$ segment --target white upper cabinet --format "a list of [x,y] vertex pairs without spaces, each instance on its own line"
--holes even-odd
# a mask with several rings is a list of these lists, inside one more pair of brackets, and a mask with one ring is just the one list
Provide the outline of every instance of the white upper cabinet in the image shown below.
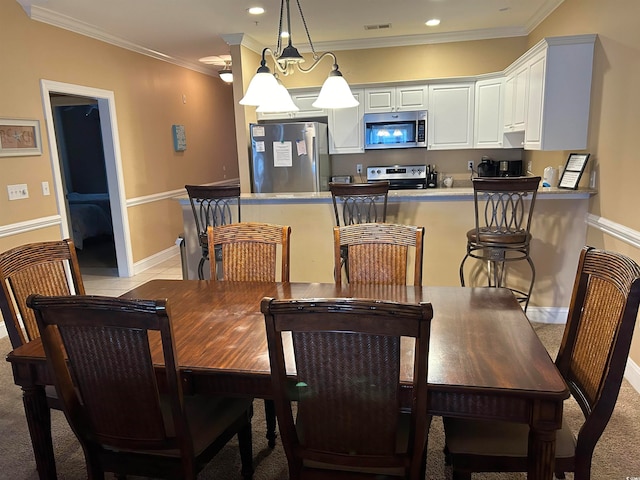
[[528,76],[528,65],[523,65],[507,73],[505,81],[504,102],[504,108],[503,115],[505,132],[522,132],[525,128],[525,116],[527,100]]
[[327,110],[315,108],[311,103],[315,102],[319,94],[319,90],[312,91],[291,93],[291,97],[294,103],[300,110],[296,112],[257,112],[257,120],[279,120],[292,120],[304,118],[327,117]]
[[503,117],[504,107],[503,109],[505,79],[501,76],[496,78],[480,80],[476,82],[475,91],[475,111],[474,134],[474,148],[503,148],[503,132],[504,128]]
[[365,97],[365,102],[364,113],[370,113],[389,112],[419,110],[426,110],[428,103],[428,90],[427,85],[418,85],[387,87],[366,88],[364,91]]
[[527,95],[525,117],[524,146],[525,150],[581,150],[587,148],[587,141],[595,35],[582,35],[578,36],[545,38],[520,59],[521,64],[527,66]]
[[433,85],[429,85],[429,99],[428,112],[429,120],[427,128],[428,136],[428,148],[433,150],[438,149],[463,149],[474,148],[474,112],[475,82],[466,82],[464,83],[448,83]]
[[328,122],[329,140],[329,154],[343,154],[360,153],[364,152],[364,127],[363,123],[364,107],[364,89],[352,89],[353,96],[361,103],[358,106],[350,108],[336,109],[329,110]]

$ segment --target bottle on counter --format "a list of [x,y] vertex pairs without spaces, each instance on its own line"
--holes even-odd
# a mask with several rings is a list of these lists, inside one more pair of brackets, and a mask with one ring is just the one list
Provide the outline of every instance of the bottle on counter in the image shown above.
[[435,164],[430,166],[431,167],[427,166],[427,188],[436,188],[438,185],[438,175]]

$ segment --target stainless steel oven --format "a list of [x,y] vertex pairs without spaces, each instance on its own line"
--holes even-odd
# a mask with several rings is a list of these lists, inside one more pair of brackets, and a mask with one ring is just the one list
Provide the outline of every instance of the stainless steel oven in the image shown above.
[[422,189],[427,187],[427,169],[426,165],[395,165],[393,166],[367,167],[367,182],[371,182],[385,180],[389,180],[391,189]]

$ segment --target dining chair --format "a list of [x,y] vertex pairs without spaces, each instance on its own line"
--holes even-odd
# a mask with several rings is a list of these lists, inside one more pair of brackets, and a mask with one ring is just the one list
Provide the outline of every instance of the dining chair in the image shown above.
[[[278,273],[278,246],[280,251],[280,282],[289,282],[290,274],[290,240],[291,227],[264,223],[247,222],[249,223],[237,223],[215,227],[209,226],[208,231],[209,251],[220,248],[221,256],[221,262],[210,263],[211,271],[211,279],[215,280],[230,281],[276,282]],[[276,439],[276,416],[273,401],[265,400],[265,416],[267,428],[266,437],[270,448],[274,448]]]
[[383,223],[366,223],[338,227],[334,227],[334,275],[335,281],[338,285],[342,285],[342,264],[343,258],[342,251],[346,249],[348,253],[347,257],[349,276],[346,281],[354,283],[406,285],[408,272],[409,248],[412,247],[414,254],[413,279],[413,285],[422,286],[423,247],[424,227]]
[[[209,258],[207,227],[229,224],[234,222],[234,214],[232,210],[236,210],[235,222],[241,222],[241,216],[240,185],[185,185],[189,198],[195,221],[200,246],[202,251],[202,255],[198,265],[198,279],[204,279],[204,264]],[[220,253],[215,251],[215,260],[219,261]],[[235,205],[236,209],[231,209]]]
[[[93,296],[74,296],[52,297],[30,294],[26,304],[34,310],[47,360],[66,417],[84,452],[88,479],[104,479],[104,472],[114,472],[117,476],[136,475],[157,478],[195,479],[198,472],[237,434],[239,443],[243,477],[248,480],[253,475],[251,435],[252,400],[247,398],[228,398],[198,395],[184,395],[167,300],[138,300]],[[156,370],[161,361],[165,367],[163,371]]]
[[[425,478],[428,432],[431,418],[427,413],[427,381],[429,337],[433,311],[430,303],[411,304],[350,298],[281,300],[266,297],[261,304],[266,326],[273,392],[282,440],[288,463],[289,479],[340,479],[397,477],[416,480]],[[401,365],[401,338],[414,338],[411,365]],[[412,372],[410,395],[402,401],[401,371]],[[296,405],[297,413],[294,418],[292,403]]]
[[[369,183],[344,183],[330,182],[329,187],[332,197],[336,226],[365,223],[386,222],[388,195],[390,185],[389,181],[378,181]],[[348,263],[347,261],[348,251],[346,247],[341,250],[342,262],[347,280],[349,277]]]
[[[530,246],[531,238],[530,228],[540,177],[534,175],[526,177],[479,177],[473,179],[475,222],[475,227],[467,232],[467,250],[459,268],[461,285],[465,286],[464,270],[465,262],[469,257],[481,260],[486,263],[487,273],[487,286],[509,288],[524,307],[525,313],[528,306],[535,279],[535,267],[530,255]],[[531,271],[531,278],[527,289],[506,285],[506,264],[519,261],[526,261]]]
[[[576,436],[565,421],[556,435],[555,470],[557,478],[564,478],[564,472],[575,472],[574,477],[581,480],[590,480],[593,451],[611,416],[618,396],[629,352],[640,301],[640,267],[628,257],[617,253],[586,247],[581,252],[565,329],[555,363],[585,418]],[[489,421],[476,421],[454,418],[444,418],[447,460],[452,466],[454,480],[470,479],[473,472],[527,471],[528,425]]]
[[33,311],[27,307],[26,302],[28,295],[35,293],[46,295],[67,295],[76,294],[83,295],[85,291],[74,245],[71,239],[30,243],[13,248],[0,254],[0,310],[4,319],[11,343],[14,349],[40,336]]

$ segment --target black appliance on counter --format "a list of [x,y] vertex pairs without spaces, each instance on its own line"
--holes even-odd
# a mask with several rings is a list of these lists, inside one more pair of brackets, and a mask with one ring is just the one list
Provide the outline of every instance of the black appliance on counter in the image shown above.
[[390,184],[390,189],[422,189],[427,188],[427,165],[396,165],[392,166],[367,167],[367,183],[378,181],[388,180]]
[[522,176],[522,160],[504,160],[498,161],[487,158],[483,158],[477,168],[478,177],[513,177]]

